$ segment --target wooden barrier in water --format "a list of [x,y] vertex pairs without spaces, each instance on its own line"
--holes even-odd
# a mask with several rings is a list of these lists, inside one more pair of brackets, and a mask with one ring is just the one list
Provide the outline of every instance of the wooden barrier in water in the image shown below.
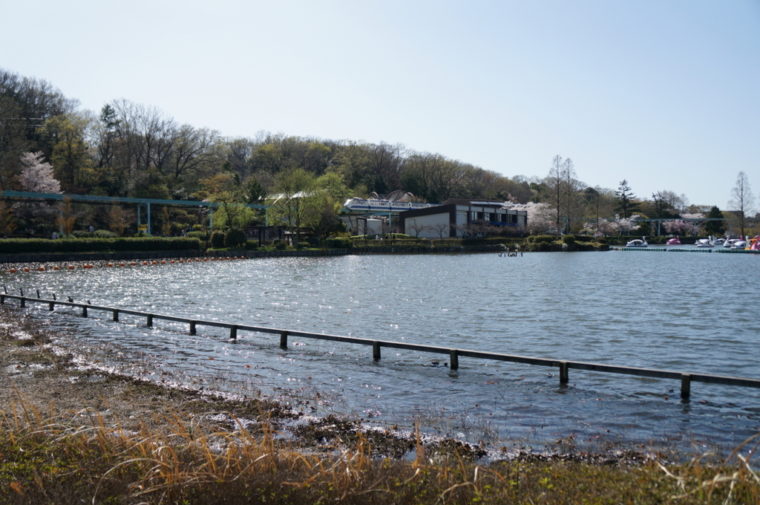
[[682,400],[689,400],[691,393],[691,382],[697,382],[756,388],[760,388],[760,379],[709,374],[696,374],[667,370],[643,368],[577,361],[561,360],[464,349],[458,349],[393,341],[379,340],[300,331],[186,318],[127,309],[95,305],[70,301],[53,300],[0,293],[0,304],[4,304],[7,298],[18,300],[20,308],[26,307],[26,302],[48,304],[48,310],[53,311],[56,305],[80,308],[82,317],[88,317],[88,310],[111,312],[113,321],[120,321],[120,314],[130,315],[145,319],[146,327],[153,327],[154,319],[188,324],[189,335],[196,335],[198,326],[224,328],[229,330],[229,339],[236,341],[240,331],[280,335],[280,348],[287,349],[289,336],[371,346],[373,361],[381,361],[381,348],[391,348],[438,354],[449,355],[449,370],[456,371],[459,367],[459,360],[463,357],[486,360],[501,361],[549,367],[557,369],[559,373],[559,381],[562,386],[569,384],[569,370],[573,369],[645,377],[659,379],[671,379],[680,381],[681,387],[680,392]]

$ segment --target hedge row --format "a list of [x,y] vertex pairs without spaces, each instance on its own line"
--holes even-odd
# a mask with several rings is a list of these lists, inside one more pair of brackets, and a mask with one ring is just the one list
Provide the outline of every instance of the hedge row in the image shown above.
[[80,252],[131,251],[165,251],[186,250],[201,251],[201,242],[196,238],[157,238],[147,237],[145,238],[70,239],[0,239],[0,253],[6,254],[23,253],[57,253]]
[[[418,247],[427,249],[434,248],[486,247],[493,246],[497,246],[521,243],[523,239],[518,237],[499,236],[476,238],[472,237],[468,238],[446,238],[442,239],[436,238],[431,239],[427,238],[418,238],[400,235],[392,239],[386,238],[381,240],[369,239],[364,239],[364,236],[352,236],[350,240],[342,238],[329,238],[326,242],[327,247],[344,248],[352,247],[365,249],[374,248],[381,248],[393,246],[412,247]],[[551,238],[556,241],[556,236]]]

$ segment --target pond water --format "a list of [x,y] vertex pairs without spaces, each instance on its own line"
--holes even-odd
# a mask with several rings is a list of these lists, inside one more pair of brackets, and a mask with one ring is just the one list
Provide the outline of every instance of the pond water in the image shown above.
[[[757,315],[760,280],[760,257],[754,255],[617,252],[534,253],[508,258],[492,254],[454,255],[388,255],[266,259],[1,275],[10,292],[39,289],[46,299],[51,293],[97,304],[192,318],[540,357],[757,378],[760,353],[760,319]],[[275,397],[310,415],[333,413],[354,416],[372,424],[410,429],[417,423],[428,433],[496,446],[536,448],[563,439],[579,446],[599,447],[611,441],[637,447],[690,449],[731,448],[760,430],[760,389],[692,383],[692,401],[680,401],[679,382],[570,370],[570,385],[560,388],[556,369],[461,358],[458,374],[446,368],[447,356],[384,348],[381,362],[374,363],[370,347],[290,337],[288,351],[280,350],[278,336],[240,332],[237,343],[229,343],[226,330],[200,327],[196,336],[187,335],[187,326],[157,320],[151,329],[141,320],[123,315],[121,324],[112,322],[110,313],[92,311],[86,320],[70,309],[27,308],[61,335],[56,343],[91,364],[163,382],[242,395]]]

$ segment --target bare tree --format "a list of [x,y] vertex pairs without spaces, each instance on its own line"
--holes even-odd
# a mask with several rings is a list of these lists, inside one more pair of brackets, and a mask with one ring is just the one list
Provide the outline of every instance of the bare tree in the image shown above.
[[172,118],[165,118],[157,109],[144,107],[121,99],[110,104],[107,118],[101,117],[101,122],[108,121],[103,132],[112,144],[108,153],[116,182],[112,191],[118,194],[132,194],[136,187],[156,182],[151,180],[160,177],[166,178],[172,174],[171,157],[174,150],[178,129]]
[[546,185],[550,188],[551,202],[554,208],[554,220],[556,233],[560,234],[560,228],[562,201],[562,182],[563,178],[562,173],[562,166],[563,162],[561,156],[557,155],[553,158],[549,173],[546,179]]
[[5,202],[0,200],[0,236],[5,236],[11,234],[15,230],[17,225],[15,217],[13,214],[12,207]]
[[214,131],[203,129],[195,129],[187,124],[172,133],[171,157],[164,173],[170,177],[173,187],[179,189],[181,181],[186,186],[192,181],[196,180],[204,165],[213,165],[215,153],[214,148],[218,141],[218,134]]
[[583,185],[577,178],[574,168],[574,163],[570,158],[566,158],[562,168],[563,182],[565,227],[564,231],[572,233],[576,227],[579,229],[583,213],[583,204],[581,194],[581,190]]
[[754,200],[749,183],[748,177],[745,172],[740,171],[737,177],[736,182],[731,194],[732,194],[731,204],[738,213],[740,222],[740,233],[743,238],[745,235],[745,217],[747,213],[751,212],[754,204]]
[[466,170],[464,163],[448,159],[438,154],[427,154],[412,154],[404,163],[400,181],[406,190],[422,197],[431,202],[442,202],[457,195],[461,190]]
[[409,227],[414,234],[415,238],[419,238],[420,233],[427,229],[427,226],[418,222],[416,219],[412,219],[411,223]]
[[569,230],[576,218],[580,218],[582,211],[581,199],[579,194],[581,183],[576,178],[573,161],[569,158],[565,159],[557,155],[553,158],[549,173],[544,181],[549,190],[551,204],[554,211],[555,230],[559,234]]
[[440,239],[443,239],[445,235],[449,233],[450,227],[448,223],[440,223],[438,224],[432,225],[432,229],[437,233],[438,233]]
[[127,216],[123,208],[117,205],[113,205],[109,210],[107,219],[109,229],[117,235],[119,236],[123,235],[127,225]]
[[383,143],[371,146],[368,150],[369,168],[374,175],[375,183],[375,191],[382,194],[401,188],[400,177],[401,166],[404,147],[400,145],[392,146],[388,144]]
[[64,198],[64,199],[60,207],[60,213],[57,219],[60,231],[64,236],[68,236],[72,235],[77,218],[78,217],[73,208],[72,202],[70,198]]

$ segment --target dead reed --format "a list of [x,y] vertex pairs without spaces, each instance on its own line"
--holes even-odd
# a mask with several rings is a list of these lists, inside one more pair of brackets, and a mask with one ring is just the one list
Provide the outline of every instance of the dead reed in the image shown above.
[[453,503],[502,504],[760,504],[760,477],[749,459],[760,443],[757,437],[746,441],[723,464],[711,464],[698,457],[686,464],[668,465],[654,460],[640,464],[619,463],[606,465],[575,461],[534,459],[478,464],[454,452],[444,457],[428,457],[418,436],[414,458],[407,460],[375,457],[369,442],[361,437],[353,447],[327,454],[294,449],[276,437],[271,427],[252,433],[239,423],[233,431],[206,431],[179,415],[163,415],[160,431],[155,421],[134,432],[108,425],[97,415],[84,424],[80,416],[50,418],[22,403],[7,407],[0,416],[0,503],[5,504],[233,504],[254,503],[279,504],[440,504]]

